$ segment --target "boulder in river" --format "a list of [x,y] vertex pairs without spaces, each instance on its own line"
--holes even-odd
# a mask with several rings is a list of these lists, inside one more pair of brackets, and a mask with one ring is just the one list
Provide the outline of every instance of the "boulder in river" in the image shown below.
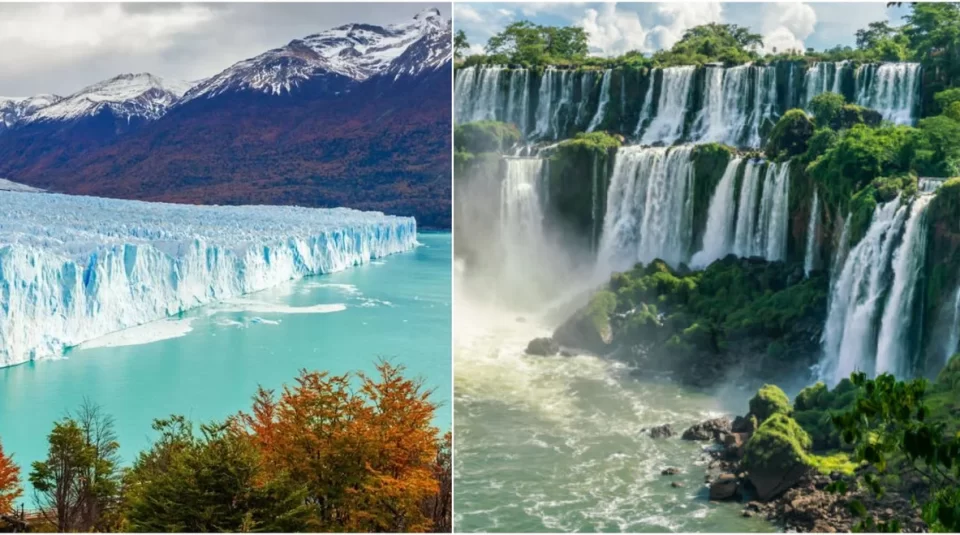
[[731,423],[728,418],[722,417],[705,421],[695,425],[684,431],[681,438],[685,440],[702,441],[706,441],[713,440],[720,441],[723,434],[731,433]]
[[658,426],[647,429],[646,431],[651,438],[668,438],[674,436],[676,433],[672,428],[670,424],[665,424]]
[[739,482],[735,474],[729,473],[725,473],[720,475],[717,479],[710,484],[709,491],[709,499],[716,501],[733,500],[738,496]]
[[742,466],[749,472],[749,479],[757,491],[757,498],[762,501],[770,500],[794,486],[811,471],[808,454],[811,443],[809,435],[790,417],[780,413],[772,416],[761,425],[745,445]]
[[598,354],[607,354],[612,349],[613,335],[610,318],[616,308],[616,296],[610,291],[600,291],[592,297],[590,303],[576,312],[553,332],[553,339],[563,346],[582,349]]
[[530,341],[525,351],[526,354],[544,356],[555,356],[560,350],[560,348],[556,341],[551,338],[536,338]]

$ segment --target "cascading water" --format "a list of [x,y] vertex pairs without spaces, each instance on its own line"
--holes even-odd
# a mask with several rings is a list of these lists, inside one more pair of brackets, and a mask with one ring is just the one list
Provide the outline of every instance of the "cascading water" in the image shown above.
[[765,119],[775,120],[776,90],[776,72],[774,68],[744,65],[730,68],[707,67],[704,95],[704,105],[697,118],[694,128],[693,139],[703,142],[720,142],[735,146],[746,146],[759,147],[761,143],[760,128]]
[[735,196],[736,176],[742,160],[738,157],[734,157],[729,162],[720,181],[713,194],[708,211],[707,222],[703,238],[702,249],[692,256],[691,266],[695,268],[703,268],[715,261],[722,258],[731,252],[734,233],[733,216],[736,212],[736,200]]
[[747,257],[759,256],[772,261],[783,260],[786,255],[786,242],[788,222],[789,162],[778,164],[752,160],[747,162],[739,198],[735,231],[735,239],[732,252],[738,256]]
[[804,259],[804,272],[807,277],[813,270],[817,261],[816,256],[817,252],[816,239],[820,215],[820,208],[818,192],[815,189],[812,203],[810,216],[807,228],[807,237],[805,254]]
[[686,260],[692,236],[692,191],[693,169],[691,158],[692,146],[680,146],[669,148],[656,148],[629,146],[618,150],[607,196],[606,213],[600,251],[601,266],[608,273],[613,270],[628,268],[637,262],[649,262],[659,257],[674,266]]
[[856,98],[859,105],[874,109],[881,113],[883,119],[899,124],[913,124],[916,108],[916,99],[919,92],[920,76],[920,65],[916,63],[884,63],[882,64],[868,64],[859,67],[856,72]]
[[603,75],[600,92],[600,99],[597,111],[590,123],[587,129],[588,132],[592,132],[601,125],[604,119],[610,99],[610,81],[612,73],[612,70],[606,70]]
[[652,115],[653,98],[655,83],[657,79],[657,73],[660,72],[660,69],[655,68],[650,71],[648,85],[641,108],[641,110],[638,121],[633,133],[634,137],[638,137],[640,134],[648,125]]
[[877,320],[881,310],[881,299],[890,283],[891,256],[907,217],[908,208],[902,205],[901,198],[897,198],[876,208],[866,234],[847,256],[841,271],[831,290],[830,305],[824,333],[823,346],[822,379],[833,385],[857,370],[873,375],[875,369],[874,358],[877,345]]
[[662,80],[656,114],[644,133],[641,142],[646,145],[657,143],[672,144],[682,137],[686,115],[689,109],[689,102],[692,91],[695,67],[691,66],[671,67],[662,69]]
[[501,183],[500,196],[500,237],[503,250],[504,269],[501,275],[507,279],[505,287],[513,292],[523,288],[539,257],[539,252],[544,245],[543,220],[543,212],[541,208],[540,189],[544,160],[537,158],[505,158],[505,175]]
[[898,377],[905,377],[913,375],[913,342],[910,338],[918,315],[914,313],[914,305],[917,298],[918,284],[924,264],[927,240],[926,210],[934,195],[921,195],[912,203],[909,216],[901,242],[893,256],[893,282],[884,308],[876,351],[876,374],[890,373]]

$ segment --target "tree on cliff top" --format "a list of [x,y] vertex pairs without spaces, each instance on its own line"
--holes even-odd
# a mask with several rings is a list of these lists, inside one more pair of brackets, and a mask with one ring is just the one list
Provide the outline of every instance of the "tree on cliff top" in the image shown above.
[[751,32],[746,28],[731,24],[710,23],[693,27],[685,31],[683,36],[669,51],[665,50],[658,51],[654,56],[654,60],[661,64],[677,65],[682,64],[693,64],[717,61],[725,63],[740,64],[756,58],[758,49],[763,46],[762,36]]
[[586,57],[588,50],[586,33],[583,28],[573,26],[563,27],[545,26],[537,25],[529,21],[518,21],[509,25],[501,32],[490,38],[486,47],[487,55],[506,55],[511,62],[537,64],[554,62],[558,60],[574,60]]

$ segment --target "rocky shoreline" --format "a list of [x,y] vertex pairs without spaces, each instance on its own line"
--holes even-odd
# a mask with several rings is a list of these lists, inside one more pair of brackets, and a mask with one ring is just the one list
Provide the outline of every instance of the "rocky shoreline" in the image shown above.
[[[732,421],[727,418],[718,418],[705,421],[688,428],[681,435],[679,439],[711,443],[702,452],[710,458],[704,477],[711,501],[735,501],[743,504],[742,516],[764,518],[786,532],[816,532],[821,533],[850,532],[859,519],[851,511],[850,504],[855,500],[863,504],[875,521],[887,522],[894,519],[899,520],[903,532],[926,532],[928,527],[920,518],[920,511],[907,496],[890,492],[880,499],[866,491],[856,490],[844,494],[828,491],[828,486],[835,481],[844,480],[852,490],[856,487],[855,476],[834,472],[828,475],[809,469],[800,471],[799,475],[779,474],[781,485],[771,487],[767,480],[771,474],[750,472],[744,461],[746,445],[754,433],[749,417],[738,417]],[[669,439],[676,435],[669,423],[646,430],[652,439]],[[678,475],[679,470],[667,467],[660,472],[662,476]]]

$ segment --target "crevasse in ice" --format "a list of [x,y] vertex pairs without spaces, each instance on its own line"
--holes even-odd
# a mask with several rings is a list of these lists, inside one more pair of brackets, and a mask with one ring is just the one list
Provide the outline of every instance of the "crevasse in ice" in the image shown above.
[[60,354],[66,348],[109,333],[172,315],[201,305],[255,291],[304,276],[333,272],[415,247],[417,233],[415,219],[347,209],[315,209],[287,206],[190,206],[53,194],[0,191],[0,367]]

